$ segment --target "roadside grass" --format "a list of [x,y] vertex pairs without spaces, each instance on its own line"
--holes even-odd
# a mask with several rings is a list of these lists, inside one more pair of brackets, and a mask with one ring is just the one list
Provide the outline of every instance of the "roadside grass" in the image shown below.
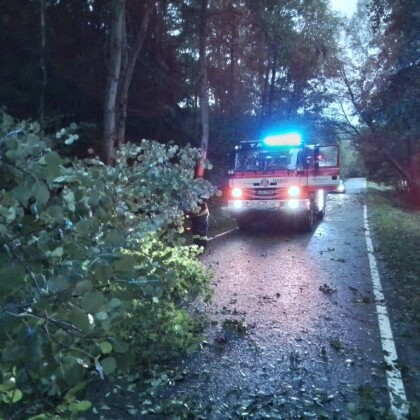
[[392,286],[397,287],[399,296],[405,306],[404,311],[408,316],[410,322],[414,322],[415,331],[420,329],[420,278],[420,211],[408,208],[394,191],[379,189],[369,185],[367,198],[370,212],[373,216],[371,223],[379,243],[379,250],[389,268],[395,273],[397,283]]
[[[394,281],[391,285],[392,293],[399,301],[399,309],[397,326],[399,334],[409,339],[414,344],[410,345],[413,349],[418,348],[420,330],[420,211],[409,207],[394,190],[378,187],[369,183],[368,188],[367,201],[371,217],[371,226],[376,235],[378,242],[378,250],[382,256],[387,267],[392,270]],[[407,419],[420,419],[420,400],[416,396],[414,401],[410,401],[410,413]],[[402,366],[407,371],[417,378],[420,373],[417,362],[412,366]],[[414,379],[414,387],[415,389],[419,379]]]

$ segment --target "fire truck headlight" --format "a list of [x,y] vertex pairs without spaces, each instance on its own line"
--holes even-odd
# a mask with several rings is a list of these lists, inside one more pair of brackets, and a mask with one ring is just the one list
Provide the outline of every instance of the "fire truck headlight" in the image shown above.
[[234,208],[237,209],[241,209],[242,207],[242,202],[240,201],[235,201],[234,204]]
[[292,210],[297,210],[295,209],[299,208],[299,200],[295,199],[290,199],[292,200],[288,200],[287,203],[288,208]]
[[238,198],[242,197],[243,193],[242,189],[238,187],[234,187],[236,188],[233,188],[232,192],[232,196],[236,198]]
[[318,207],[321,212],[324,207],[325,203],[325,195],[323,190],[319,190],[318,193]]
[[291,197],[298,197],[300,194],[300,188],[297,186],[290,186],[288,190],[288,195]]

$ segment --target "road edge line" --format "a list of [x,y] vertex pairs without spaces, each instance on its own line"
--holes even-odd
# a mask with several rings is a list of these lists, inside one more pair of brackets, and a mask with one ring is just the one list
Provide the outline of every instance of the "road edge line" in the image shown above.
[[208,241],[211,241],[218,238],[226,235],[237,230],[239,228],[235,227],[237,228],[234,228],[228,231],[224,232],[221,233],[214,236],[210,238],[208,238]]
[[379,326],[383,355],[385,362],[390,368],[386,370],[386,374],[391,407],[391,409],[397,419],[405,419],[408,413],[408,402],[400,369],[397,365],[398,358],[385,299],[378,270],[368,222],[367,209],[366,203],[364,206],[364,226],[367,249],[371,276]]

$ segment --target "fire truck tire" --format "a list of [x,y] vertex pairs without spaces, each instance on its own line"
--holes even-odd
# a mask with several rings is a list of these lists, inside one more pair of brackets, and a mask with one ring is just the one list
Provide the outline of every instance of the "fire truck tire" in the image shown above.
[[301,231],[307,233],[312,232],[314,223],[314,212],[311,210],[310,210],[306,212],[305,213],[302,218],[301,221],[300,225]]
[[317,212],[316,216],[317,220],[323,220],[325,215],[325,208]]

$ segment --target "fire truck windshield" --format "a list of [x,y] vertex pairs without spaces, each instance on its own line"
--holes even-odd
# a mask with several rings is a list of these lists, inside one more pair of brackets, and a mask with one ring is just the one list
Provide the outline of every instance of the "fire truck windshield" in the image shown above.
[[287,149],[285,150],[277,150],[241,151],[237,151],[235,157],[235,171],[239,172],[272,171],[289,169],[293,169],[294,164],[296,160],[297,151],[293,151],[292,149]]

